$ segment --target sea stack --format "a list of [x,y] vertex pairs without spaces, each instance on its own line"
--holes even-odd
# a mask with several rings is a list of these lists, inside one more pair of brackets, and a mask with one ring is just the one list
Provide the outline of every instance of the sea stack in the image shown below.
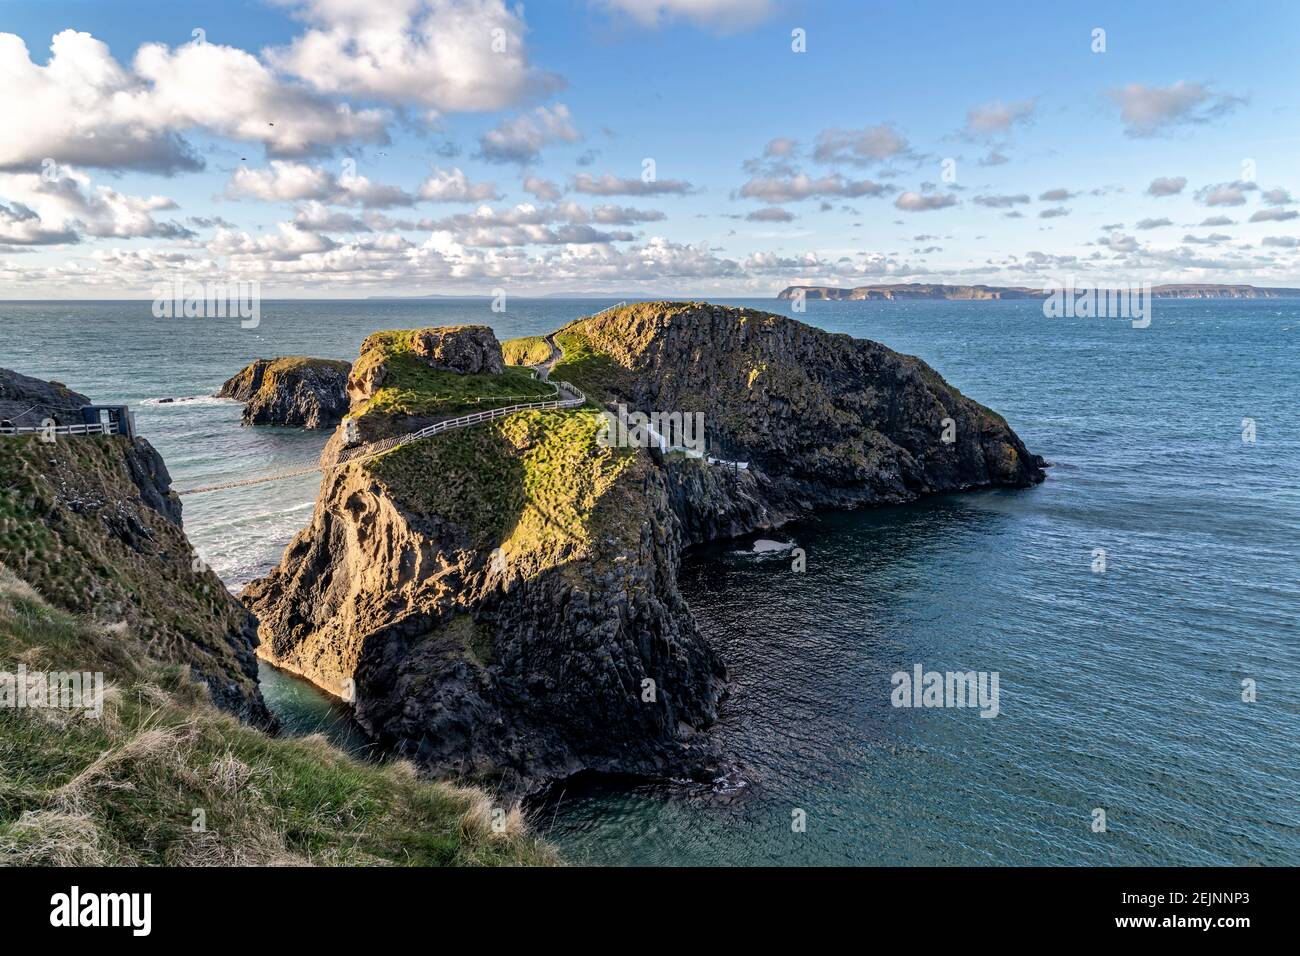
[[350,365],[346,362],[318,358],[283,357],[274,359],[257,359],[223,384],[216,397],[231,398],[245,403],[241,421],[243,425],[268,425],[318,429],[332,428],[339,424],[348,407],[346,387]]

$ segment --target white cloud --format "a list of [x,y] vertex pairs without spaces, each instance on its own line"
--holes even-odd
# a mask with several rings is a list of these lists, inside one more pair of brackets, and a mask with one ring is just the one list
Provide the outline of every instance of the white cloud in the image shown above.
[[176,209],[175,201],[162,196],[131,196],[103,185],[92,188],[89,177],[77,171],[64,169],[49,177],[32,173],[0,174],[0,242],[18,245],[38,245],[79,242],[83,237],[108,238],[190,238],[194,233],[175,221],[158,222],[153,213]]
[[908,191],[901,194],[896,200],[894,205],[901,210],[916,212],[937,210],[955,205],[957,201],[956,197],[951,194],[931,193],[924,194],[912,191]]
[[43,66],[34,63],[20,37],[0,33],[0,89],[11,91],[5,102],[5,135],[0,138],[0,168],[32,167],[49,157],[59,164],[105,168],[131,168],[169,173],[202,167],[202,160],[180,134],[193,128],[264,146],[271,155],[302,155],[351,141],[387,142],[386,114],[375,110],[357,111],[280,80],[251,54],[231,47],[195,42],[173,49],[160,44],[144,44],[137,52],[132,69],[125,69],[113,58],[106,44],[86,33],[66,30],[53,37],[50,61]]
[[1196,192],[1195,198],[1206,206],[1236,206],[1245,204],[1246,200],[1245,193],[1259,188],[1253,183],[1242,181],[1206,185]]
[[1252,214],[1249,220],[1251,222],[1282,221],[1288,221],[1294,219],[1300,216],[1300,212],[1279,208],[1271,208],[1258,211]]
[[1007,132],[1015,123],[1027,121],[1032,115],[1036,107],[1036,99],[1032,98],[1008,103],[996,101],[976,107],[968,111],[965,133],[970,136],[991,136]]
[[1244,101],[1241,97],[1212,93],[1204,84],[1181,80],[1167,87],[1158,87],[1137,83],[1108,91],[1107,95],[1120,106],[1126,135],[1140,137],[1157,135],[1176,125],[1208,122],[1212,118],[1228,113]]
[[434,202],[482,202],[500,198],[495,183],[489,182],[471,182],[466,174],[458,167],[448,170],[435,166],[429,178],[424,181],[419,190],[419,194],[422,199]]
[[268,201],[296,201],[309,199],[324,200],[332,196],[336,190],[336,184],[332,175],[322,168],[299,163],[273,160],[266,169],[237,168],[225,189],[226,196],[233,199],[250,198]]
[[755,177],[746,182],[739,191],[740,197],[756,199],[772,204],[829,196],[852,198],[881,195],[887,188],[870,180],[849,180],[837,173],[816,178],[800,173],[786,176]]
[[656,27],[675,19],[685,19],[707,28],[724,31],[744,28],[761,21],[773,12],[774,6],[772,0],[596,0],[604,6],[627,15],[644,26]]
[[653,221],[660,221],[666,218],[663,212],[656,210],[645,210],[622,206],[610,205],[598,205],[591,210],[591,217],[594,222],[605,225],[629,225]]
[[417,104],[431,111],[490,111],[509,107],[530,96],[548,93],[561,85],[557,77],[531,68],[523,39],[527,29],[520,8],[511,9],[501,0],[282,0],[312,26],[285,48],[270,52],[273,63],[326,93],[360,96],[399,105]]
[[341,177],[319,167],[290,161],[272,160],[266,169],[237,168],[227,186],[226,197],[234,199],[250,198],[268,201],[294,201],[313,200],[330,205],[359,206],[369,209],[414,205],[416,198],[398,187],[375,182],[347,168]]
[[1151,182],[1146,191],[1148,195],[1159,197],[1174,195],[1181,193],[1187,183],[1187,178],[1180,176],[1178,177],[1158,177]]
[[671,179],[647,181],[640,179],[622,178],[607,174],[598,177],[590,174],[580,173],[573,180],[573,190],[579,193],[604,196],[623,195],[639,195],[688,194],[694,189],[689,182]]
[[795,216],[783,208],[772,206],[753,211],[746,216],[747,221],[762,222],[789,222],[794,220]]
[[1026,194],[1017,194],[1013,195],[982,195],[974,197],[972,201],[977,204],[992,208],[1010,208],[1018,204],[1026,204],[1030,202],[1030,197]]
[[529,175],[523,179],[522,185],[524,190],[541,201],[553,201],[560,198],[563,190],[554,182],[537,176]]
[[529,245],[583,244],[631,241],[636,237],[626,231],[604,232],[593,226],[629,225],[664,219],[662,212],[609,205],[601,205],[589,210],[574,202],[542,206],[524,203],[502,210],[483,205],[472,213],[461,213],[440,220],[420,222],[420,227],[454,236],[456,242],[469,247],[507,247]]
[[300,258],[308,253],[321,253],[335,248],[338,244],[327,237],[290,223],[281,222],[275,234],[253,238],[249,233],[220,228],[208,246],[209,251],[215,255],[255,261],[261,256],[274,261],[286,261]]
[[552,107],[540,106],[529,112],[501,122],[479,138],[479,157],[492,162],[526,164],[539,158],[541,147],[554,142],[573,143],[583,138],[574,127],[568,107],[560,103]]
[[858,165],[869,165],[905,153],[908,147],[907,140],[900,135],[889,122],[877,126],[860,129],[824,129],[817,137],[814,158],[819,162],[848,162]]

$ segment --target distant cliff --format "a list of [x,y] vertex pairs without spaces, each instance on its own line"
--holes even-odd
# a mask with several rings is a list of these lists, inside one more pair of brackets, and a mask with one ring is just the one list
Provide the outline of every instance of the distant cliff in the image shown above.
[[306,357],[284,357],[275,359],[258,359],[223,384],[216,397],[232,398],[245,403],[241,420],[243,425],[273,425],[317,429],[332,428],[340,422],[348,407],[346,385],[350,367],[348,362]]
[[[806,299],[847,300],[973,300],[1040,299],[1048,295],[1042,288],[908,283],[902,284],[860,286],[851,288],[805,285],[787,287],[778,294],[777,299],[789,300],[802,290]],[[1154,298],[1230,298],[1234,299],[1300,297],[1300,289],[1213,284],[1167,284],[1152,286],[1151,293]]]
[[[676,582],[681,553],[691,544],[771,527],[816,508],[868,506],[981,486],[1028,487],[1044,479],[1042,465],[998,414],[963,396],[923,362],[871,342],[825,332],[775,314],[699,303],[657,302],[626,306],[572,323],[552,335],[563,356],[550,374],[584,389],[592,403],[585,408],[524,412],[410,444],[327,472],[311,524],[292,541],[277,568],[241,595],[260,622],[261,656],[353,701],[357,720],[375,737],[433,770],[490,779],[507,790],[530,790],[583,771],[706,778],[719,766],[707,730],[725,693],[725,666],[700,632]],[[472,327],[378,333],[367,339],[349,382],[352,428],[368,441],[463,411],[515,403],[521,394],[545,397],[552,388],[521,369],[501,366],[501,348],[489,331]],[[606,409],[703,413],[711,451],[747,469],[602,440]]]

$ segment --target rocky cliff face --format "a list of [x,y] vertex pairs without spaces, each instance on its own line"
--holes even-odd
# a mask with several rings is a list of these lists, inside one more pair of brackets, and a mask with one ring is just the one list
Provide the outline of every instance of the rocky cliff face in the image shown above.
[[[724,692],[725,668],[700,635],[676,584],[682,547],[775,525],[812,508],[903,501],[928,493],[994,485],[1025,487],[1043,479],[1041,465],[999,416],[956,392],[920,360],[769,314],[693,303],[650,303],[622,308],[566,327],[554,336],[565,354],[553,374],[585,389],[597,406],[573,411],[528,412],[441,436],[329,472],[310,526],[294,539],[278,568],[242,595],[261,623],[261,655],[341,696],[355,698],[356,716],[373,735],[434,769],[499,779],[508,788],[527,790],[584,770],[655,775],[708,774],[717,764],[706,733]],[[415,348],[415,341],[447,342],[448,330],[372,336],[353,372],[351,417],[363,432],[374,415],[376,435],[532,381],[524,372],[461,373],[433,367]],[[750,464],[742,470],[652,448],[611,447],[600,441],[603,408],[621,403],[633,410],[703,412],[713,454]]]
[[718,457],[749,462],[756,486],[750,491],[773,511],[790,513],[820,507],[848,507],[905,501],[927,494],[990,486],[1026,487],[1044,479],[1040,459],[1030,453],[1001,416],[960,394],[925,363],[872,342],[829,333],[775,314],[697,303],[650,303],[630,306],[571,324],[555,336],[566,356],[552,374],[568,378],[608,404],[644,411],[702,412],[712,452]]
[[273,425],[314,429],[335,427],[349,408],[346,387],[350,367],[348,363],[324,359],[289,357],[269,360],[259,358],[223,384],[216,397],[232,398],[245,403],[241,420],[243,425]]
[[[0,437],[0,561],[55,605],[133,630],[158,660],[184,666],[192,676],[206,684],[216,705],[262,727],[273,723],[256,684],[256,622],[195,555],[181,526],[181,506],[162,458],[145,439],[120,436],[59,436],[48,444],[36,436]],[[90,402],[86,397],[62,387],[0,369],[0,396],[33,409],[38,418],[79,421],[70,411]]]
[[356,719],[378,739],[437,771],[498,780],[509,791],[526,791],[585,770],[655,775],[709,772],[713,755],[700,731],[714,720],[725,669],[701,637],[677,588],[676,573],[682,542],[665,477],[645,453],[600,448],[595,441],[602,421],[593,410],[519,414],[330,472],[310,526],[291,543],[278,569],[242,594],[261,622],[264,658],[354,702]]

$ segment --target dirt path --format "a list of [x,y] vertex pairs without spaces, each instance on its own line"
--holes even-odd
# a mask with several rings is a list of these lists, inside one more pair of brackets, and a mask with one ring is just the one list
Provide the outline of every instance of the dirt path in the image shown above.
[[554,333],[542,336],[552,351],[547,360],[533,367],[537,370],[539,379],[543,381],[549,381],[549,373],[562,357],[562,351],[555,342],[553,337]]

